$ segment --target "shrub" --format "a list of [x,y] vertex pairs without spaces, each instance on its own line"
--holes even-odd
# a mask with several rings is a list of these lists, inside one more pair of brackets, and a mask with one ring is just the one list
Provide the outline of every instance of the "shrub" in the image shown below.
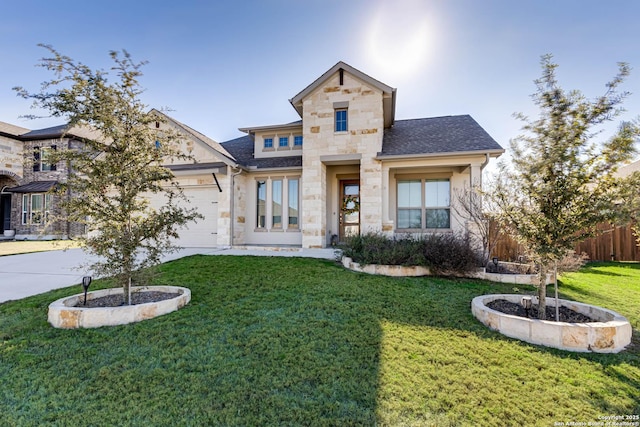
[[427,235],[416,238],[410,235],[390,238],[380,233],[367,233],[350,237],[340,247],[342,254],[361,264],[397,265],[410,266],[422,266],[430,268],[435,274],[458,274],[467,272],[480,265],[480,259],[477,253],[473,250],[468,236],[462,236],[448,233]]

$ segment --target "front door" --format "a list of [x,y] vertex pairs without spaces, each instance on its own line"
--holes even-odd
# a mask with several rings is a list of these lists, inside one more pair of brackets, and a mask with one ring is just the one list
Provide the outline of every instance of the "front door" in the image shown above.
[[340,241],[344,241],[345,238],[351,236],[360,234],[360,213],[359,209],[360,203],[360,186],[358,180],[342,180],[340,183],[340,214],[339,218],[340,224]]
[[5,230],[11,230],[11,194],[2,194],[0,197],[0,227],[2,227],[1,232]]

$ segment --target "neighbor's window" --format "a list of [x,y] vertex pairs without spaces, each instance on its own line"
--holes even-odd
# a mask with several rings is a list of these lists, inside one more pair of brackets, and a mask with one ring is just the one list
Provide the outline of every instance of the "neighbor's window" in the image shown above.
[[44,171],[56,171],[56,164],[50,161],[52,151],[55,151],[57,147],[54,145],[49,147],[34,147],[33,164],[33,172]]
[[347,109],[339,109],[335,110],[335,132],[341,132],[346,131],[348,130],[347,121]]
[[45,223],[49,220],[49,216],[52,203],[52,195],[48,194],[24,194],[22,200],[22,224],[25,225],[29,224],[36,225],[40,225]]
[[260,179],[257,183],[257,222],[256,227],[263,230],[266,226],[266,181]]
[[397,228],[402,229],[445,229],[450,228],[450,179],[416,179],[414,180],[402,180],[397,182]]
[[23,194],[22,201],[22,224],[25,225],[28,223],[28,216],[29,198],[27,194]]
[[44,200],[43,194],[31,194],[31,224],[41,224],[43,220],[44,212]]
[[273,138],[264,138],[264,148],[273,148]]
[[282,185],[283,183],[281,179],[277,179],[272,181],[272,228],[282,228],[282,217],[283,213],[282,200],[283,202]]

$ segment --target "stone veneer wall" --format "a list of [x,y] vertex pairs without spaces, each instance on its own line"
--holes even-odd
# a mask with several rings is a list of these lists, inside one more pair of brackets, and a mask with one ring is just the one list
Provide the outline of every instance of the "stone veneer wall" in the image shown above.
[[[328,243],[326,211],[327,212],[327,175],[326,164],[320,159],[343,155],[361,155],[360,165],[361,199],[361,230],[374,229],[381,229],[382,219],[381,166],[374,158],[381,149],[384,125],[382,92],[367,85],[358,79],[345,72],[342,86],[337,73],[303,100],[303,134],[304,138],[303,157],[302,233],[302,246],[306,248],[316,248],[325,247]],[[348,103],[348,132],[334,132],[334,117],[335,103]]]
[[[85,233],[84,225],[77,223],[71,223],[62,220],[53,222],[47,225],[38,225],[22,224],[22,210],[23,194],[12,195],[12,225],[16,232],[16,238],[26,238],[30,239],[43,238],[61,238],[79,236]],[[33,152],[35,147],[50,147],[55,145],[58,149],[79,148],[81,142],[66,138],[62,139],[54,139],[31,141],[24,142],[25,161],[24,160],[22,185],[35,181],[53,181],[64,182],[70,173],[66,162],[57,162],[55,171],[33,171],[33,159],[29,154]],[[50,212],[54,217],[62,215],[59,197],[54,195]]]

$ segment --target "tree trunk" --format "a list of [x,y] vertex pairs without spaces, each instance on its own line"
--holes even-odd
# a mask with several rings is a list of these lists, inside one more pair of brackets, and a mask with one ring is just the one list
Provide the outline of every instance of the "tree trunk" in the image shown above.
[[545,265],[542,262],[540,265],[539,272],[540,276],[539,280],[538,293],[539,304],[538,311],[538,319],[542,320],[546,320],[546,282],[547,270]]

